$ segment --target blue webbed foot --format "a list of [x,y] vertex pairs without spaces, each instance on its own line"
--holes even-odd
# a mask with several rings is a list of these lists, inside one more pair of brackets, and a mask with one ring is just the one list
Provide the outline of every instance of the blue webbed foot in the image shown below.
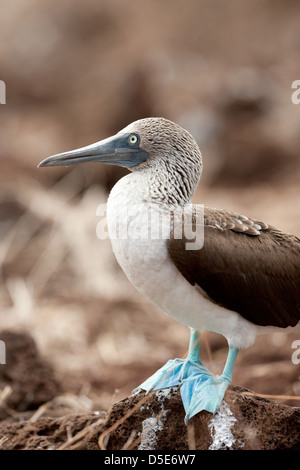
[[133,391],[133,393],[137,392],[140,388],[149,392],[152,390],[157,390],[182,385],[186,380],[196,376],[205,380],[205,374],[212,376],[208,370],[203,365],[200,361],[196,362],[193,361],[188,358],[184,360],[177,358],[176,359],[170,360],[149,378]]
[[133,391],[135,392],[141,389],[148,391],[155,390],[177,386],[180,386],[181,397],[186,414],[185,419],[186,424],[190,418],[203,410],[216,413],[220,407],[226,390],[231,382],[233,367],[238,350],[230,347],[226,364],[223,372],[221,376],[214,376],[201,362],[199,358],[199,335],[196,331],[192,330],[189,352],[188,356],[185,360],[179,359],[170,360],[154,374]]
[[231,381],[226,380],[223,376],[213,376],[207,369],[206,373],[195,374],[192,378],[191,376],[185,378],[182,383],[180,390],[183,404],[186,413],[185,420],[186,425],[190,418],[201,411],[205,410],[214,414],[218,411],[223,400],[226,391]]
[[148,392],[161,389],[168,388],[180,385],[182,378],[182,370],[184,366],[185,361],[181,359],[175,358],[177,359],[170,360],[150,377],[134,390],[133,393],[134,393],[141,389],[145,390]]

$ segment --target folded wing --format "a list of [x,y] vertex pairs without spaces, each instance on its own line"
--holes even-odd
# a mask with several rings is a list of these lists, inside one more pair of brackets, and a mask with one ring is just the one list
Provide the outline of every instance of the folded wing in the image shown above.
[[[236,312],[253,323],[262,326],[275,326],[283,328],[289,326],[295,326],[300,320],[300,239],[292,235],[286,234],[261,222],[256,221],[235,213],[206,208],[204,214],[204,246],[198,250],[186,250],[186,243],[191,242],[183,236],[179,240],[176,236],[176,229],[172,232],[168,245],[169,255],[181,274],[192,284],[201,287],[212,301],[228,309]],[[198,228],[193,224],[193,233]]]

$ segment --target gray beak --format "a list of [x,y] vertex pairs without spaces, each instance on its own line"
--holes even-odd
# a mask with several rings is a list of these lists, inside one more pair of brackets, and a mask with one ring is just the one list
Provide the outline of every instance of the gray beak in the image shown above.
[[[62,153],[48,157],[39,163],[38,167],[61,166],[67,166],[89,162],[96,162],[116,165],[128,168],[133,168],[147,159],[149,154],[139,147],[140,140],[139,135],[130,133],[132,134],[116,134],[116,135],[87,146],[71,151]],[[132,139],[133,135],[137,138]]]

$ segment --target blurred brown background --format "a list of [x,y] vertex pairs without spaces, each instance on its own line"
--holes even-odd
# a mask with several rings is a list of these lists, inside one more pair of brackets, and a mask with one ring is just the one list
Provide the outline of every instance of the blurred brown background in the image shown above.
[[[86,165],[74,169],[36,168],[39,161],[50,155],[86,145],[111,135],[135,119],[151,116],[163,116],[180,124],[191,132],[199,143],[204,159],[204,175],[194,201],[242,212],[300,236],[299,178],[300,174],[300,106],[292,103],[292,82],[300,78],[299,42],[300,4],[295,0],[228,0],[167,0],[95,1],[29,0],[22,2],[14,1],[2,3],[0,22],[0,79],[6,83],[6,104],[0,107],[0,252],[1,272],[0,307],[1,329],[30,332],[42,354],[52,365],[65,391],[84,393],[93,401],[95,407],[107,407],[116,388],[121,398],[171,357],[185,355],[188,343],[188,330],[153,307],[137,294],[119,268],[112,254],[109,240],[100,241],[96,236],[96,206],[105,202],[109,189],[125,171],[98,165]],[[292,337],[277,334],[258,339],[257,344],[238,358],[234,382],[264,393],[299,394],[299,367],[291,363]],[[214,360],[213,369],[220,371],[226,352],[224,340],[208,335]]]

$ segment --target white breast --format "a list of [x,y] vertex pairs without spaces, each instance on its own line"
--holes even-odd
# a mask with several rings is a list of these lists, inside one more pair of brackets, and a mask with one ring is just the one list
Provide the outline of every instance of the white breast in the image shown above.
[[114,253],[118,262],[128,278],[137,290],[166,313],[182,323],[199,330],[203,328],[220,333],[226,337],[230,345],[237,347],[246,347],[253,343],[256,333],[256,327],[234,312],[229,311],[213,303],[202,295],[200,289],[189,284],[177,269],[169,257],[167,247],[167,241],[170,231],[169,216],[160,204],[151,205],[151,220],[160,221],[161,230],[153,235],[163,235],[164,238],[155,239],[151,238],[151,226],[145,231],[149,208],[149,203],[147,199],[147,174],[136,172],[123,177],[114,187],[108,199],[107,212],[108,228]]

